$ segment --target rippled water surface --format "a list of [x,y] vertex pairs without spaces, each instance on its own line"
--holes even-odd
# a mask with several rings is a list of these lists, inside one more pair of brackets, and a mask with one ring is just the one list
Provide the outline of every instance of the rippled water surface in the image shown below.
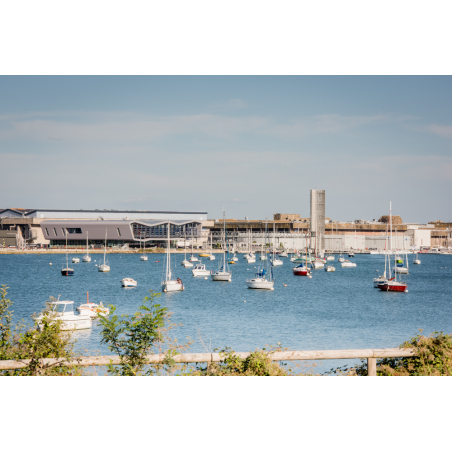
[[[409,283],[409,293],[386,293],[372,287],[372,280],[384,267],[384,257],[377,255],[355,255],[356,268],[342,268],[335,258],[336,272],[328,273],[322,269],[314,270],[312,279],[292,276],[293,263],[283,257],[284,265],[274,269],[276,279],[274,291],[249,290],[244,281],[253,275],[259,262],[249,265],[239,254],[239,262],[232,267],[232,282],[214,282],[210,279],[192,277],[191,270],[180,265],[184,255],[172,255],[174,273],[184,281],[186,291],[161,295],[160,303],[174,313],[172,321],[184,324],[173,331],[181,341],[189,336],[196,341],[190,351],[205,351],[199,338],[212,348],[228,346],[237,351],[249,351],[280,342],[285,347],[298,350],[368,348],[395,347],[422,329],[427,333],[435,331],[452,332],[452,255],[421,255],[422,265],[410,265],[410,274],[401,277]],[[76,274],[72,277],[63,277],[60,273],[64,255],[0,255],[0,283],[9,285],[9,296],[12,300],[15,318],[29,318],[32,313],[41,311],[49,295],[75,301],[75,307],[84,302],[88,290],[91,302],[117,305],[119,313],[134,313],[150,288],[159,292],[165,255],[150,254],[148,261],[141,262],[138,254],[114,254],[107,256],[112,270],[108,273],[100,273],[94,265],[102,260],[102,255],[92,255],[92,263],[72,264]],[[110,353],[106,347],[100,345],[99,327],[95,321],[92,330],[73,332],[79,349]],[[138,281],[138,288],[125,289],[120,286],[120,279],[130,276]],[[215,271],[221,255],[216,255],[216,261],[205,260],[206,267]],[[318,370],[324,370],[344,362],[329,362],[319,365]],[[415,257],[409,256],[410,264]]]

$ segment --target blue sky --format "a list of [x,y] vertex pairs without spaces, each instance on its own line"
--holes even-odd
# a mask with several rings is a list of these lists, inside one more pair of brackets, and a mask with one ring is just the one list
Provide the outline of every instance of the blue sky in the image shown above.
[[451,220],[452,144],[452,89],[450,76],[199,76],[21,76],[2,76],[0,80],[0,145],[2,160],[0,207],[155,209],[208,211],[210,219],[220,217],[224,206],[228,218],[270,218],[276,212],[309,214],[309,189],[316,188],[326,189],[327,215],[335,220],[374,219],[388,212],[389,201],[393,201],[393,211],[407,221]]

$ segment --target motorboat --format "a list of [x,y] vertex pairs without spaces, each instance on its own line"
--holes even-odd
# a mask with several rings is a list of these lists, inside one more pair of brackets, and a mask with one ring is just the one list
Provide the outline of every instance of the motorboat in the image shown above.
[[192,270],[192,273],[194,277],[201,276],[209,276],[211,273],[211,271],[206,269],[205,264],[199,263],[197,264],[196,264]]
[[131,278],[123,278],[121,281],[121,286],[124,287],[137,287],[137,281]]
[[171,270],[170,255],[171,257],[170,248],[170,224],[168,221],[167,228],[167,234],[168,232],[167,241],[167,246],[166,267],[164,275],[161,284],[163,292],[172,292],[181,291],[185,289],[185,288],[180,278],[174,279]]
[[198,256],[201,257],[210,257],[210,254],[208,253],[199,253]]
[[353,263],[347,260],[345,260],[345,261],[341,263],[341,267],[356,267],[356,263]]
[[319,259],[318,259],[311,263],[314,269],[317,269],[324,268],[325,265],[323,261]]
[[263,254],[261,254],[259,258],[261,260],[267,260],[267,256]]
[[108,316],[110,311],[109,308],[105,307],[101,301],[100,304],[96,304],[91,302],[88,302],[81,305],[77,308],[77,310],[81,315],[85,315],[90,317],[91,318],[97,318],[98,316],[99,315],[104,317]]
[[348,257],[355,257],[355,254],[353,252],[349,252],[348,255]]
[[87,231],[86,246],[86,253],[82,258],[82,262],[91,262],[91,258],[89,254],[88,239],[88,233]]
[[76,257],[72,258],[72,263],[80,263],[80,258]]
[[248,263],[255,263],[256,261],[257,260],[253,257],[248,257],[247,260]]
[[276,257],[272,259],[270,259],[270,261],[273,267],[274,266],[281,266],[283,265],[283,261],[279,259],[277,259]]
[[335,257],[330,255],[328,256],[327,256],[326,260],[329,261],[334,261],[335,259]]
[[141,261],[148,261],[148,256],[146,255],[141,255],[140,258]]
[[101,263],[98,267],[98,272],[110,272],[110,267],[107,262],[106,257],[106,253],[107,235],[107,228],[106,231],[105,241],[104,250],[104,260],[102,265]]
[[311,269],[306,266],[308,265],[304,264],[300,264],[292,269],[294,275],[297,276],[309,276],[311,273]]
[[[61,320],[61,330],[66,331],[85,329],[88,329],[92,327],[92,321],[90,316],[86,315],[75,315],[73,308],[74,301],[62,301],[58,300],[50,303],[51,309],[47,316],[50,322],[60,320]],[[44,326],[43,321],[45,315],[41,315],[36,319],[39,328],[42,330]]]
[[287,253],[284,249],[279,255],[279,257],[288,257]]
[[212,253],[209,257],[209,260],[215,260],[215,257]]
[[334,266],[330,265],[329,265],[325,267],[325,271],[330,272],[334,272],[336,270]]
[[186,259],[182,261],[181,264],[183,266],[186,268],[193,267],[193,264],[187,260]]
[[341,263],[345,262],[345,258],[341,255],[343,254],[341,254],[338,260],[339,263]]
[[236,261],[235,261],[231,259],[231,260],[228,261],[228,264],[235,265],[236,263]]
[[256,277],[246,281],[248,288],[253,289],[274,290],[274,281],[269,281],[264,277]]

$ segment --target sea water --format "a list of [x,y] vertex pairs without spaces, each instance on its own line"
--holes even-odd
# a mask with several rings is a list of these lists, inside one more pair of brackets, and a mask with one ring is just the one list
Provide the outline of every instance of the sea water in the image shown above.
[[[249,265],[239,254],[239,262],[230,266],[233,282],[219,282],[192,276],[191,269],[179,265],[185,255],[174,253],[171,257],[173,276],[181,278],[185,286],[184,292],[162,293],[158,301],[173,313],[172,322],[183,324],[172,330],[172,335],[182,342],[188,337],[195,341],[190,348],[190,352],[205,352],[230,347],[236,351],[250,351],[279,343],[291,350],[357,349],[397,347],[422,329],[424,335],[436,331],[452,332],[452,255],[420,255],[421,265],[412,265],[413,256],[409,256],[410,274],[397,277],[408,282],[408,293],[388,293],[374,288],[372,279],[384,271],[384,255],[359,255],[349,259],[358,265],[354,268],[342,268],[337,260],[328,263],[336,267],[336,272],[326,272],[322,269],[313,270],[311,278],[292,275],[293,262],[283,257],[283,266],[274,268],[275,282],[274,291],[247,289],[246,280],[254,276],[261,261]],[[112,271],[106,273],[98,272],[96,265],[101,263],[103,255],[93,254],[91,263],[70,264],[76,275],[68,277],[60,275],[65,255],[39,254],[0,256],[0,284],[8,285],[8,296],[13,302],[14,319],[30,320],[30,315],[41,311],[50,295],[75,302],[74,307],[86,302],[88,290],[90,302],[116,305],[118,314],[133,314],[151,289],[160,293],[166,255],[148,253],[149,261],[140,261],[140,254],[111,254],[107,256]],[[100,325],[94,320],[92,329],[72,333],[77,349],[86,355],[92,353],[111,354],[106,345],[101,344]],[[333,367],[353,362],[342,360],[317,362],[316,372],[323,372]],[[202,260],[207,268],[215,272],[221,260],[221,254],[216,254],[216,261]],[[120,282],[126,276],[138,281],[137,288],[122,288]]]

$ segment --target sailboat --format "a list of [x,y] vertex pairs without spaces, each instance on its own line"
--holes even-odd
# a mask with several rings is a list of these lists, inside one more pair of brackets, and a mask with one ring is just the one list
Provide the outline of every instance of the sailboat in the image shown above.
[[225,281],[232,282],[232,272],[229,271],[228,262],[226,258],[226,252],[229,254],[228,250],[226,251],[226,237],[225,216],[225,212],[223,211],[224,228],[223,241],[223,262],[217,271],[211,274],[212,281]]
[[[253,289],[274,290],[274,282],[272,266],[268,264],[267,259],[265,259],[261,268],[260,266],[257,273],[256,271],[255,277],[250,279],[246,281],[248,288]],[[266,234],[267,232],[267,222],[266,224]],[[268,274],[268,279],[266,278]]]
[[256,257],[254,253],[252,251],[252,229],[249,234],[249,253],[246,257],[247,262],[248,264],[255,263],[256,261]]
[[264,241],[262,241],[262,248],[260,256],[260,260],[267,260],[267,257],[265,252],[264,251]]
[[210,253],[209,260],[215,260],[215,257],[213,253],[212,238],[212,232],[210,235],[211,242],[210,247]]
[[82,262],[91,262],[91,256],[89,255],[88,238],[88,232],[87,230],[86,245],[86,253],[82,258]]
[[168,229],[167,248],[166,269],[165,274],[162,281],[162,291],[167,292],[180,291],[185,289],[185,288],[180,278],[175,279],[177,280],[172,279],[172,276],[170,260],[170,223],[168,223]]
[[297,276],[308,276],[311,274],[311,270],[308,266],[308,262],[310,262],[310,254],[309,257],[309,261],[308,259],[308,255],[307,236],[305,242],[306,243],[305,252],[305,257],[304,262],[297,266],[292,269],[293,270],[293,274]]
[[398,256],[396,256],[396,265],[393,271],[394,273],[405,274],[409,274],[409,270],[408,257],[406,253],[405,255],[405,259],[401,258]]
[[[378,276],[378,277],[373,279],[374,287],[375,288],[379,288],[379,284],[386,282],[387,278],[386,277],[387,272],[386,265],[387,260],[386,259],[386,255],[387,255],[386,251],[388,234],[388,225],[386,228],[385,247],[385,269],[383,275]],[[390,216],[391,214],[391,207],[390,209]]]
[[[397,281],[397,272],[395,272],[395,276],[392,278],[386,281],[379,284],[380,291],[402,292],[408,292],[407,289],[408,283],[401,281]],[[395,258],[394,264],[396,268],[396,257],[394,254],[394,260]],[[388,262],[390,259],[390,255],[388,255]]]
[[185,267],[185,268],[189,267],[193,267],[193,264],[189,261],[187,260],[186,255],[186,230],[185,228],[184,239],[184,259],[181,263],[181,265]]
[[105,242],[104,251],[104,259],[103,264],[99,265],[98,270],[100,272],[109,272],[110,270],[110,266],[109,266],[107,261],[106,260],[106,253],[107,235],[107,229],[106,232]]
[[[273,245],[273,252],[271,262],[272,266],[281,266],[283,265],[283,261],[279,259],[275,256],[275,245]],[[275,225],[273,222],[274,242],[276,242]]]
[[421,264],[421,262],[419,258],[418,259],[418,255],[417,252],[414,261],[413,259],[413,264]]
[[195,255],[194,257],[193,250],[193,245],[194,241],[193,232],[193,226],[191,227],[192,233],[192,245],[191,256],[189,260],[191,262],[198,262],[199,260]]
[[145,247],[146,243],[144,240],[143,247],[143,253],[140,257],[141,262],[142,261],[146,261],[148,260],[148,256],[145,253]]
[[74,269],[70,268],[69,269],[68,261],[67,242],[67,229],[65,229],[66,243],[66,267],[63,266],[61,272],[63,276],[73,276],[74,274]]

